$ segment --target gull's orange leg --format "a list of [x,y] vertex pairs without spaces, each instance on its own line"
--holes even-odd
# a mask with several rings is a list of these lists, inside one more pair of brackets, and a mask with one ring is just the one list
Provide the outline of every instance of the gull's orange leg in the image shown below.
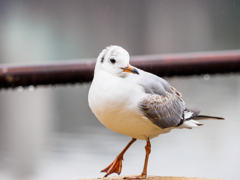
[[111,164],[101,171],[102,172],[106,172],[106,175],[103,177],[106,177],[111,174],[113,173],[117,173],[119,175],[121,173],[122,165],[123,156],[124,154],[127,150],[136,140],[136,138],[132,138],[132,139],[128,144],[123,150],[116,158]]
[[130,177],[126,177],[123,179],[145,179],[147,175],[147,167],[148,163],[149,155],[151,151],[151,145],[149,139],[147,141],[146,147],[145,145],[146,154],[144,166],[142,174],[138,176]]

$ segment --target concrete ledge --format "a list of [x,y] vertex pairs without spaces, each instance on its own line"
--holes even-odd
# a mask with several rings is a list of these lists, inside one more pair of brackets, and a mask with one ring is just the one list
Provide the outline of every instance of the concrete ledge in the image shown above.
[[[150,175],[145,179],[150,180],[219,180],[221,179],[216,179],[200,178],[184,177],[176,177],[160,176],[152,176]],[[115,176],[103,178],[99,178],[85,179],[86,180],[121,180],[125,177],[127,176],[130,177],[135,175],[126,175],[124,176]]]

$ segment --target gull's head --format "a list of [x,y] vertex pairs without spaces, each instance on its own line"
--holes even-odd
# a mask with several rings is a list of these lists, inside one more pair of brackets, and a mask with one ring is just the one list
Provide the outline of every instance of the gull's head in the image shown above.
[[97,63],[96,68],[106,71],[111,74],[114,75],[122,77],[126,77],[130,74],[139,74],[139,73],[136,68],[130,65],[129,62],[130,59],[129,54],[126,50],[119,46],[114,46],[109,46],[101,52],[97,59]]

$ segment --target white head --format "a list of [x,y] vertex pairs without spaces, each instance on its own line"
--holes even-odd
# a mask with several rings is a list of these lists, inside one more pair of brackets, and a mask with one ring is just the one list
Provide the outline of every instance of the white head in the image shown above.
[[119,46],[114,46],[116,45],[112,46],[109,46],[101,52],[97,59],[96,68],[95,66],[95,71],[102,70],[104,70],[111,74],[116,76],[125,77],[129,75],[129,73],[139,74],[137,70],[137,69],[132,66],[129,65],[129,62],[130,58],[128,53],[126,50]]

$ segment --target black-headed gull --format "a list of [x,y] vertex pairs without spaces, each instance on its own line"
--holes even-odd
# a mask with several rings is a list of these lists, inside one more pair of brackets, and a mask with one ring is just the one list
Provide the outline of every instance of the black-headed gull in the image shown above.
[[106,173],[105,177],[113,173],[121,174],[123,156],[126,151],[136,139],[145,140],[147,143],[145,147],[146,151],[146,156],[143,171],[141,175],[133,177],[126,177],[129,179],[141,179],[146,178],[147,172],[147,167],[148,159],[151,148],[150,139],[156,137],[160,134],[167,133],[176,128],[186,128],[191,129],[204,124],[197,121],[199,119],[206,119],[210,118],[217,119],[222,119],[224,118],[199,115],[200,110],[186,108],[184,102],[180,93],[165,80],[157,76],[134,67],[129,64],[130,57],[127,51],[121,47],[117,46],[109,46],[101,52],[97,59],[94,74],[94,78],[90,87],[88,99],[91,110],[103,125],[116,132],[122,134],[132,137],[132,140],[109,166],[101,171]]

